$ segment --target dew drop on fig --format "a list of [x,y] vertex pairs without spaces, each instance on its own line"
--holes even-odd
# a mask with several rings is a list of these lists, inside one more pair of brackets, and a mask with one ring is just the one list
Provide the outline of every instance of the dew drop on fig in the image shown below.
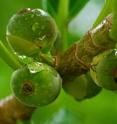
[[32,58],[28,57],[24,55],[20,55],[17,53],[16,53],[19,58],[21,62],[21,63],[26,64],[28,64],[32,62],[33,61]]
[[33,62],[33,63],[28,64],[28,68],[31,74],[32,72],[33,74],[43,70],[44,69],[44,65],[43,67],[42,63],[37,62]]

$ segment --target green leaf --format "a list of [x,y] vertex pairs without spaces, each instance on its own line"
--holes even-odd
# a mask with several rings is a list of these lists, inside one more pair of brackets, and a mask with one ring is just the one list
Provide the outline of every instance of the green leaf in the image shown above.
[[103,6],[101,11],[93,25],[93,28],[100,24],[104,19],[104,18],[110,14],[111,12],[112,14],[113,7],[112,6],[113,0],[106,0],[104,6]]
[[[69,0],[69,18],[72,18],[78,14],[78,12],[82,11],[81,10],[89,0]],[[57,15],[59,3],[59,0],[42,0],[42,8],[50,13],[51,15],[55,17],[55,15]]]
[[58,10],[59,0],[42,0],[42,8],[47,11],[47,12],[53,16],[55,16]]
[[88,4],[89,0],[70,0],[69,11],[69,18],[72,18],[78,14],[86,4],[87,2]]

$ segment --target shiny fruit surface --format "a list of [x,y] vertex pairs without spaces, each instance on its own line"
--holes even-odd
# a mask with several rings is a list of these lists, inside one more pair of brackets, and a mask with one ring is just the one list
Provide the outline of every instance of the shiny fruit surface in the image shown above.
[[46,105],[54,101],[59,94],[60,93],[61,85],[61,78],[54,68],[51,67],[45,64],[44,64],[37,62],[36,63],[32,63],[27,66],[21,68],[15,71],[12,76],[11,81],[11,87],[13,92],[17,99],[21,101],[23,103],[29,106],[36,107]]

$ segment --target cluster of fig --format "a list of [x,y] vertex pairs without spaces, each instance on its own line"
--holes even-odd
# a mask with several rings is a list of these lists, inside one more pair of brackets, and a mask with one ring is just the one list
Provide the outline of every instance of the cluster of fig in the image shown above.
[[54,68],[49,65],[53,63],[53,58],[50,52],[56,40],[58,32],[56,24],[53,18],[46,12],[40,9],[35,9],[25,8],[27,9],[23,9],[17,13],[12,16],[7,26],[7,30],[6,34],[7,40],[11,48],[18,57],[22,64],[22,67],[13,72],[11,79],[11,86],[13,93],[19,101],[27,105],[32,107],[36,107],[46,105],[50,103],[56,99],[60,92],[62,84],[62,80],[59,74]]
[[63,84],[63,88],[69,95],[73,96],[75,100],[80,101],[82,101],[86,99],[91,98],[95,96],[100,92],[102,88],[96,85],[92,79],[89,72],[87,73],[77,77],[74,79],[70,81],[68,81],[64,83]]
[[116,49],[112,49],[104,52],[95,57],[94,58],[91,64],[92,65],[89,72],[85,74],[80,76],[81,77],[77,77],[73,80],[69,81],[65,83],[63,83],[63,87],[66,92],[72,96],[77,100],[79,101],[96,96],[101,90],[103,88],[107,90],[113,91],[116,92],[117,88],[117,51]]
[[[93,60],[93,64],[96,69],[91,69],[90,73],[85,74],[63,83],[60,75],[51,65],[54,59],[51,53],[52,48],[55,44],[55,42],[58,38],[58,30],[55,22],[53,18],[46,12],[40,9],[34,9],[26,8],[13,15],[9,21],[7,28],[7,32],[6,34],[7,40],[14,53],[19,57],[19,61],[22,57],[22,67],[13,72],[11,79],[11,86],[13,93],[19,101],[29,106],[36,107],[46,105],[54,101],[60,93],[61,87],[70,95],[78,101],[81,101],[85,99],[94,97],[101,91],[102,87],[112,90],[116,90],[117,85],[116,68],[116,59],[117,59],[115,50],[112,50],[98,57]],[[27,61],[24,59],[27,58]]]

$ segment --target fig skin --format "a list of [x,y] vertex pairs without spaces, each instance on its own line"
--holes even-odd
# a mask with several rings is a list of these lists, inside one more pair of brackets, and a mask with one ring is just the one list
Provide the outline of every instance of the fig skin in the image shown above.
[[20,10],[20,11],[12,16],[9,21],[7,27],[6,37],[8,42],[15,52],[21,55],[23,54],[24,55],[31,56],[39,52],[39,50],[40,50],[46,53],[47,52],[51,49],[54,43],[57,36],[57,32],[58,32],[56,24],[53,18],[46,12],[40,9],[34,9],[27,8]]
[[45,64],[39,63],[35,63],[38,64],[38,68],[37,66],[35,71],[31,69],[27,66],[25,66],[19,69],[14,72],[13,73],[11,79],[11,88],[13,93],[19,101],[23,103],[28,106],[34,107],[43,106],[52,103],[56,98],[59,94],[61,89],[62,81],[60,76],[55,69]]
[[96,67],[97,80],[99,85],[106,89],[111,90],[117,90],[117,50],[110,50],[106,52],[105,56],[101,59],[99,63]]
[[87,74],[79,76],[80,77],[77,77],[73,80],[63,83],[63,87],[64,91],[70,95],[75,99],[78,101],[82,101],[87,99],[90,98],[94,97],[95,96],[100,92],[102,88],[97,86],[94,82],[90,76],[90,75],[88,72]]
[[96,85],[100,86],[100,84],[98,82],[97,78],[96,67],[99,63],[101,60],[102,58],[103,60],[104,55],[105,57],[107,52],[103,52],[105,53],[102,53],[94,57],[92,63],[91,62],[92,67],[90,69],[90,73],[91,77],[96,84]]
[[100,86],[96,85],[92,78],[91,77],[89,71],[86,75],[85,73],[85,77],[87,81],[87,95],[85,97],[87,98],[91,98],[99,94],[102,89]]

